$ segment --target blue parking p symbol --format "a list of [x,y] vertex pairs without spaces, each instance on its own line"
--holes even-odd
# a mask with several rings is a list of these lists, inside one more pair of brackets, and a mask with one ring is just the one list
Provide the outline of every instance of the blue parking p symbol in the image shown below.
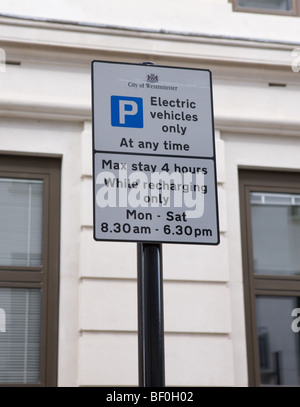
[[143,128],[143,99],[138,97],[115,96],[111,96],[111,126],[123,127],[138,128]]

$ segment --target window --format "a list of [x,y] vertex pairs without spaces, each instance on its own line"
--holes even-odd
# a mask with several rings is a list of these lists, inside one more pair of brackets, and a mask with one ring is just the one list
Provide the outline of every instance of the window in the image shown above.
[[273,385],[300,386],[300,327],[296,330],[292,327],[298,324],[296,318],[300,310],[300,253],[299,249],[300,235],[300,173],[284,173],[243,170],[239,172],[240,188],[243,262],[248,361],[249,375],[249,384],[254,386]]
[[272,14],[277,14],[293,16],[299,16],[300,12],[299,5],[297,5],[297,0],[229,0],[232,2],[234,11],[254,12]]
[[57,354],[58,268],[59,238],[59,216],[60,160],[52,158],[36,158],[14,157],[4,155],[0,157],[0,386],[19,385],[56,386],[57,366],[56,358]]

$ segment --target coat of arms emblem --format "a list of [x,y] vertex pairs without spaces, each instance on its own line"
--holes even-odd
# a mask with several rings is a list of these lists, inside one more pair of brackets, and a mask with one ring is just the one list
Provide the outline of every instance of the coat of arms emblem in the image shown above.
[[157,83],[158,81],[158,75],[156,75],[152,73],[152,74],[147,75],[147,81],[151,83]]

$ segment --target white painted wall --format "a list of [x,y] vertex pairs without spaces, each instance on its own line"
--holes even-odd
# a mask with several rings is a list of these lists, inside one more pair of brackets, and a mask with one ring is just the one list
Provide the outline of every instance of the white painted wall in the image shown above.
[[42,2],[38,0],[0,0],[0,6],[1,14],[19,15],[28,17],[82,22],[88,24],[95,24],[152,30],[160,30],[209,35],[219,35],[293,42],[299,41],[299,26],[297,18],[232,12],[232,4],[227,0],[110,0],[46,0]]

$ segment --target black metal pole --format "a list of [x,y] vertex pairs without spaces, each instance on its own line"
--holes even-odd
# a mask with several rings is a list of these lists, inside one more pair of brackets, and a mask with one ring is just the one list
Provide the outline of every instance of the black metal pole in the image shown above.
[[138,341],[139,363],[139,387],[165,387],[164,347],[164,331],[163,308],[163,287],[162,264],[162,245],[149,243],[137,243],[138,275]]

